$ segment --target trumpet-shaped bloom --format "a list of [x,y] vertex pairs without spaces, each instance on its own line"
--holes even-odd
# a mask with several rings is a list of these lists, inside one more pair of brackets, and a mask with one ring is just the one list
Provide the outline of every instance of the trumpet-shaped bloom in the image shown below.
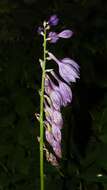
[[50,76],[46,75],[45,82],[45,91],[50,98],[52,102],[52,104],[54,108],[54,109],[59,110],[60,110],[60,108],[62,104],[62,98],[60,93],[58,92],[60,91],[54,90],[56,87],[56,86],[49,77]]
[[50,58],[52,59],[58,64],[59,68],[59,72],[62,78],[68,83],[72,82],[76,82],[76,78],[79,78],[79,67],[77,63],[73,60],[69,58],[65,58],[61,60],[58,60],[53,54],[49,52],[49,54],[48,52]]
[[[55,139],[52,132],[47,129],[46,128],[45,133],[46,139],[47,141],[52,147],[56,155],[60,158],[61,158],[61,147],[60,142]],[[59,134],[56,133],[55,135],[55,131],[54,134],[57,139]],[[60,138],[61,138],[61,137],[60,136]]]
[[60,110],[62,103],[62,98],[59,92],[58,91],[54,91],[54,90],[50,93],[50,97],[52,101],[52,106],[53,104],[54,109],[59,110]]
[[64,38],[65,39],[70,38],[73,34],[73,32],[72,31],[67,29],[68,30],[63,30],[63,31],[59,33],[53,32],[49,32],[48,37],[51,43],[56,43],[57,42],[59,38]]
[[59,85],[59,87],[57,89],[60,93],[62,97],[63,101],[63,106],[65,106],[72,101],[72,92],[70,88],[66,83],[61,81],[57,76],[53,70],[51,73],[53,76],[57,81]]
[[59,85],[59,90],[63,100],[63,106],[68,106],[66,105],[72,101],[72,92],[69,86],[63,82],[60,82]]

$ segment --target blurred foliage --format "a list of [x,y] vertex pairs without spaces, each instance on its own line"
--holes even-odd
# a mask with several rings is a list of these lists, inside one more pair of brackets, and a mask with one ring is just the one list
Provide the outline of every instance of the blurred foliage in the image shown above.
[[74,87],[72,84],[73,98],[73,103],[67,107],[63,109],[64,127],[62,131],[63,137],[62,144],[63,154],[63,158],[61,162],[61,171],[58,171],[47,162],[45,164],[45,178],[46,188],[62,190],[107,190],[107,55],[107,2],[103,0],[54,0],[50,1],[34,0],[1,0],[0,3],[0,59],[0,190],[19,190],[23,189],[30,190],[39,189],[39,146],[37,140],[39,133],[39,124],[35,120],[34,113],[39,111],[39,98],[38,91],[40,87],[41,71],[38,60],[41,55],[41,47],[40,37],[36,32],[38,26],[40,25],[44,18],[48,18],[51,14],[55,13],[59,15],[61,23],[56,30],[61,30],[61,25],[63,22],[64,28],[70,27],[74,31],[74,35],[71,39],[55,45],[49,47],[59,56],[67,55],[71,57],[78,62],[80,66],[81,76],[80,80]]

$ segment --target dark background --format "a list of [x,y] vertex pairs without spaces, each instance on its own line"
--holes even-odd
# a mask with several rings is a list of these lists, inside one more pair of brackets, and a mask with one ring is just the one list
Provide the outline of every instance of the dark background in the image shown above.
[[73,98],[72,104],[62,110],[64,121],[64,126],[62,132],[63,137],[62,142],[63,157],[60,164],[61,168],[61,172],[58,171],[45,160],[45,181],[46,189],[57,190],[107,190],[107,26],[107,0],[48,0],[44,1],[38,0],[0,0],[0,190],[39,190],[40,185],[39,176],[39,145],[36,138],[39,134],[39,124],[35,118],[34,113],[39,111],[39,97],[38,90],[40,89],[41,71],[38,60],[42,55],[42,45],[40,37],[36,32],[39,25],[52,14],[58,14],[60,20],[59,29],[68,28],[72,29],[74,33],[73,37],[68,40],[63,40],[54,45],[50,45],[50,49],[60,56],[65,57],[72,57],[80,66],[80,79],[76,84],[72,84]]

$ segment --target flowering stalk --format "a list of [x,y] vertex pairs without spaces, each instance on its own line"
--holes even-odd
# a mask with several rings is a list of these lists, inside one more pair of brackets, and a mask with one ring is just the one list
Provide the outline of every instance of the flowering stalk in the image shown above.
[[[72,82],[76,82],[76,79],[80,78],[79,77],[79,67],[77,63],[73,60],[67,57],[62,59],[58,59],[54,54],[47,50],[47,43],[56,43],[59,39],[60,38],[66,39],[71,37],[73,33],[72,31],[68,29],[64,30],[59,33],[53,32],[49,30],[51,30],[51,26],[55,26],[58,24],[59,20],[57,16],[53,14],[48,21],[43,23],[43,27],[39,27],[38,29],[38,33],[43,36],[43,60],[39,59],[42,70],[42,78],[40,96],[40,114],[35,114],[40,123],[40,137],[38,138],[40,143],[40,176],[41,190],[44,190],[44,156],[43,151],[45,151],[45,154],[47,161],[57,168],[59,167],[59,161],[62,157],[61,140],[62,139],[61,130],[63,126],[63,120],[61,112],[61,108],[67,106],[72,100],[72,92],[70,88],[70,83]],[[47,59],[48,61],[52,60],[58,65],[59,71],[59,76],[57,75],[53,69],[46,69],[46,63]],[[50,145],[52,152],[50,152],[47,148],[47,142],[49,146]],[[45,140],[44,137],[44,128],[45,130]],[[45,112],[45,121],[43,115]],[[56,86],[55,82],[56,80],[57,84]],[[53,78],[55,80],[52,80],[52,76]]]
[[44,36],[43,40],[44,38],[43,47],[43,58],[42,73],[42,79],[41,86],[40,101],[40,176],[41,190],[44,190],[44,165],[43,167],[44,163],[43,165],[44,162],[43,155],[44,139],[43,140],[44,134],[44,125],[43,116],[43,112],[44,96],[44,87],[45,75],[46,59],[46,32],[45,23],[44,26]]

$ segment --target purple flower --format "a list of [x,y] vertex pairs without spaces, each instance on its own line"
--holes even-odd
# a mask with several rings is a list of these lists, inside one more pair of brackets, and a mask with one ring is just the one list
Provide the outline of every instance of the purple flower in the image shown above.
[[49,32],[48,38],[49,38],[51,43],[56,43],[57,42],[59,38],[56,32]]
[[[60,158],[61,156],[61,146],[59,142],[55,140],[55,139],[52,132],[47,129],[46,128],[45,133],[46,139],[47,141],[52,147],[56,155]],[[57,135],[59,135],[58,133]],[[54,134],[55,134],[55,133],[54,132]],[[57,136],[57,138],[58,138],[58,137]]]
[[50,76],[46,75],[45,82],[45,91],[50,98],[52,102],[52,104],[54,108],[54,109],[59,110],[60,110],[60,108],[62,104],[62,98],[60,93],[56,90],[54,90],[56,86],[49,77]]
[[61,158],[62,156],[61,150],[61,146],[59,142],[55,141],[54,141],[52,145],[52,147],[54,151],[57,156],[57,157]]
[[62,98],[59,92],[58,91],[54,91],[54,90],[50,93],[50,97],[52,101],[52,106],[53,104],[54,109],[59,110],[60,110],[60,108],[62,104]]
[[65,58],[61,60],[58,60],[52,53],[48,52],[50,58],[54,60],[58,65],[59,67],[59,72],[62,78],[68,83],[72,82],[76,82],[76,78],[79,78],[79,67],[77,63],[73,60],[69,58]]
[[53,32],[49,32],[48,37],[51,43],[56,43],[57,42],[59,38],[66,38],[64,39],[70,38],[73,34],[74,33],[70,30],[63,30],[63,31],[58,34],[59,33]]
[[61,141],[61,132],[58,126],[57,128],[57,125],[53,124],[52,124],[52,133],[56,141],[60,143]]
[[59,129],[61,129],[63,125],[63,121],[62,116],[60,112],[56,110],[54,110],[53,114],[52,123],[56,124]]
[[58,37],[63,38],[70,38],[73,34],[73,32],[72,31],[67,29],[68,30],[64,30],[58,34]]
[[49,21],[49,25],[54,26],[56,26],[58,24],[59,20],[60,19],[56,16],[58,15],[52,15],[49,19],[48,23]]
[[63,101],[63,106],[65,106],[69,103],[71,102],[72,98],[72,92],[70,88],[67,84],[63,82],[58,78],[54,72],[53,70],[51,73],[53,76],[54,78],[55,76],[55,78],[59,84],[59,86],[57,90],[59,91],[62,97]]
[[63,124],[62,116],[60,112],[56,110],[52,107],[49,107],[49,106],[45,104],[45,115],[46,119],[50,124],[54,124],[57,125],[58,128],[61,129]]

